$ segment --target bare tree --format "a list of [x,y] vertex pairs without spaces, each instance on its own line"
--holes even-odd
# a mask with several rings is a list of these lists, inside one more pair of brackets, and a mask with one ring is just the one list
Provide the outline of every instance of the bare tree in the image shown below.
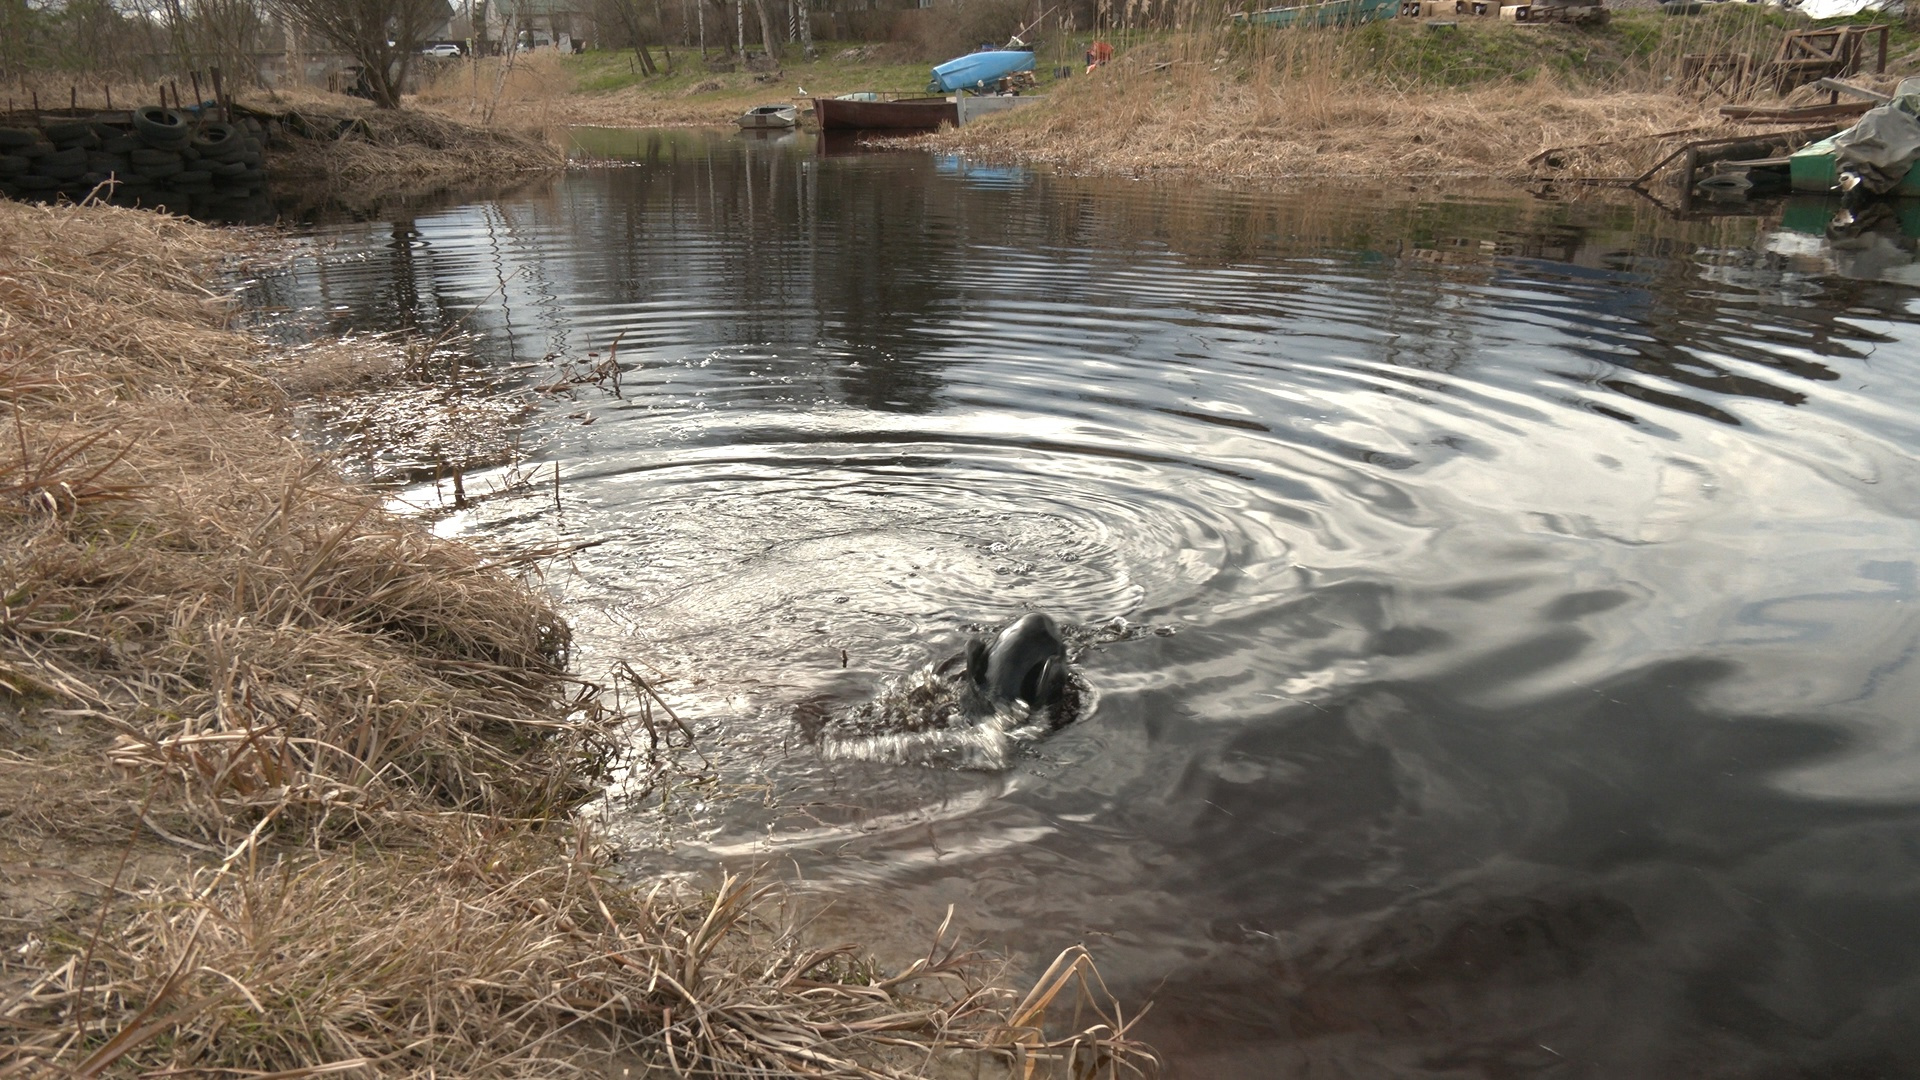
[[651,19],[642,9],[640,0],[599,0],[596,9],[596,22],[602,26],[614,26],[626,39],[625,43],[633,49],[638,67],[643,75],[651,77],[659,71],[648,46],[648,40],[658,28],[659,19],[656,13]]
[[250,81],[258,78],[253,55],[263,31],[263,17],[259,0],[157,0],[158,16],[167,33],[177,60],[185,69],[194,70],[209,66],[219,67]]
[[397,109],[410,67],[431,28],[449,16],[448,0],[268,0],[277,10],[335,49],[353,58],[363,68],[367,85],[377,106]]
[[779,43],[774,31],[764,0],[752,0],[759,21],[762,37],[763,50],[770,57],[778,61],[780,54]]

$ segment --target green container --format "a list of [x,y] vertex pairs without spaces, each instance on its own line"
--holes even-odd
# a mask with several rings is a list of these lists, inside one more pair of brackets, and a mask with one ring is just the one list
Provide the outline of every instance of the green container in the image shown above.
[[[1823,193],[1833,191],[1838,181],[1835,153],[1831,138],[1810,145],[1791,155],[1789,165],[1791,187],[1794,191]],[[1920,167],[1910,170],[1891,194],[1899,196],[1920,196]]]

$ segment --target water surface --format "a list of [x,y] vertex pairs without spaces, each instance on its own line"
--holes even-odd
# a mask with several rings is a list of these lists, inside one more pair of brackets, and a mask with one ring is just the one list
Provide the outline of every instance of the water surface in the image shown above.
[[[521,438],[543,483],[454,510],[430,463],[372,450],[350,460],[419,481],[405,492],[447,531],[492,543],[594,543],[552,568],[590,670],[631,657],[697,727],[714,775],[610,810],[638,872],[763,865],[836,902],[824,926],[921,940],[953,904],[966,935],[1036,967],[1081,940],[1128,1003],[1155,1002],[1145,1030],[1180,1077],[1912,1076],[1920,1043],[1920,721],[1916,721],[1916,405],[1920,405],[1913,245],[1896,227],[1834,244],[1817,233],[1831,207],[1675,222],[1645,204],[1341,187],[1283,194],[1041,174],[919,154],[822,153],[807,139],[604,132],[586,141],[624,160],[478,200],[447,199],[377,220],[314,225],[315,258],[259,284],[258,297],[327,331],[466,328],[482,371],[543,392]],[[795,717],[846,706],[1028,609],[1143,631],[1080,658],[1096,708],[999,773],[822,760]],[[558,372],[612,356],[621,376],[552,393]]]

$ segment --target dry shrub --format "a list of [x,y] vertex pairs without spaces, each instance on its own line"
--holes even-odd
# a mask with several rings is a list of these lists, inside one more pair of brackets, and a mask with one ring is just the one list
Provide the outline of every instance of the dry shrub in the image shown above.
[[542,131],[562,121],[567,99],[575,92],[575,80],[559,50],[548,48],[526,53],[509,53],[495,57],[471,57],[439,66],[414,99],[416,104],[448,116],[487,123],[510,118],[514,124]]
[[[981,960],[946,943],[890,978],[848,946],[808,949],[770,891],[729,878],[709,895],[666,884],[645,892],[622,882],[565,812],[596,789],[619,718],[566,672],[566,626],[507,566],[392,516],[285,435],[283,392],[259,372],[260,345],[226,328],[227,300],[199,283],[247,238],[127,209],[0,204],[0,728],[11,740],[0,767],[0,1076],[280,1075],[543,1077],[655,1071],[718,1076],[907,1077],[948,1052],[1010,1060],[1025,1074],[1110,1075],[1153,1068],[1079,950],[1069,950],[1022,1001],[987,985]],[[339,356],[315,362],[314,378],[360,366]]]

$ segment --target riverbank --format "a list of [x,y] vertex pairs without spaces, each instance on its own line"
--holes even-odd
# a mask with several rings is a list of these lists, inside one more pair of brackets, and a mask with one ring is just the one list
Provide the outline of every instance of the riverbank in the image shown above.
[[760,71],[720,60],[709,64],[683,51],[659,54],[663,65],[670,54],[675,66],[653,76],[639,76],[632,53],[600,52],[569,58],[552,51],[448,64],[408,103],[442,116],[470,123],[492,119],[547,130],[572,126],[661,127],[730,125],[743,111],[760,104],[792,101],[802,95],[825,96],[880,87],[919,89],[927,80],[927,67],[901,47],[881,44],[828,44],[812,62],[793,55]]
[[[1802,16],[1759,5],[1727,4],[1685,18],[1644,9],[1618,11],[1601,26],[1517,25],[1486,18],[1395,19],[1353,28],[1309,28],[1250,33],[1229,28],[1109,34],[1119,51],[1114,63],[1093,73],[1042,81],[1043,103],[920,140],[933,149],[1103,173],[1179,172],[1251,180],[1525,177],[1540,151],[1589,146],[1576,163],[1585,175],[1633,175],[1657,161],[1677,137],[1706,138],[1755,130],[1724,125],[1714,101],[1683,91],[1676,79],[1683,57],[1709,52],[1771,57],[1784,33],[1813,25]],[[818,61],[789,56],[769,71],[711,71],[682,52],[669,73],[645,76],[625,53],[563,57],[548,51],[504,65],[497,61],[447,71],[417,98],[423,107],[445,115],[503,117],[529,125],[720,126],[752,105],[860,90],[920,90],[932,60],[901,45],[856,46],[823,44]],[[1054,34],[1043,44],[1042,73],[1071,69],[1092,36]],[[1896,26],[1890,41],[1890,72],[1909,69],[1920,38]]]
[[[1129,174],[1180,172],[1242,180],[1526,179],[1535,176],[1542,152],[1562,149],[1559,176],[1635,177],[1658,162],[1679,141],[1755,133],[1767,129],[1729,125],[1717,112],[1722,100],[1684,91],[1675,78],[1682,57],[1704,52],[1768,55],[1781,34],[1806,22],[1776,11],[1725,5],[1691,19],[1633,10],[1597,27],[1505,24],[1483,20],[1444,26],[1403,18],[1355,28],[1289,30],[1252,35],[1206,30],[1145,43],[1106,68],[1053,87],[1044,103],[925,138],[922,144],[944,151],[1049,164],[1074,171]],[[1889,70],[1901,70],[1916,41],[1902,34]]]
[[377,179],[385,184],[493,178],[560,168],[565,164],[564,152],[540,124],[476,122],[420,109],[382,109],[355,97],[303,89],[258,91],[240,96],[237,112],[265,124],[271,133],[266,166],[275,184],[350,183]]
[[[355,1071],[357,1075],[529,1076],[670,1064],[694,1072],[914,1076],[935,1063],[1046,1050],[1045,1010],[1084,962],[1076,952],[1022,1003],[986,984],[980,962],[942,950],[892,976],[851,945],[809,948],[768,890],[732,877],[704,889],[645,881],[644,866],[619,868],[574,815],[618,764],[626,725],[610,694],[569,671],[566,622],[515,572],[527,559],[484,555],[395,516],[289,435],[290,385],[308,392],[366,367],[365,355],[325,344],[289,355],[228,327],[231,305],[212,285],[230,259],[279,257],[272,237],[214,230],[156,214],[102,207],[34,207],[0,200],[0,382],[8,456],[0,466],[0,821],[0,1073],[122,1075]],[[1083,1053],[1113,1033],[1064,1034]]]

